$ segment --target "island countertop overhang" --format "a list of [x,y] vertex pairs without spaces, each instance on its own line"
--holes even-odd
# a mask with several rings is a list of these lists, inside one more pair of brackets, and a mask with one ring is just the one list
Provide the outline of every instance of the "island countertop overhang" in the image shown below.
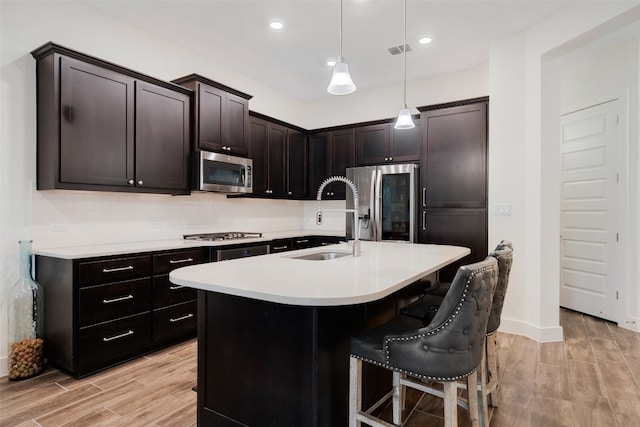
[[362,255],[356,258],[350,255],[330,260],[303,260],[294,258],[302,255],[329,251],[351,253],[351,242],[319,248],[313,248],[240,259],[209,263],[180,268],[172,271],[168,279],[175,284],[198,289],[283,304],[306,306],[333,306],[359,304],[379,300],[416,281],[437,271],[442,267],[462,258],[471,252],[468,248],[455,246],[362,241]]

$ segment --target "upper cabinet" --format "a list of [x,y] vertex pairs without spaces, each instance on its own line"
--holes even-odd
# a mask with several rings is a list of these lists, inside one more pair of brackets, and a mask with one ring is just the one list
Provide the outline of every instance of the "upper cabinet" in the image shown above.
[[399,130],[394,129],[393,123],[374,124],[355,128],[356,148],[356,162],[357,166],[373,165],[389,163],[395,163],[416,162],[420,160],[421,144],[421,133],[418,119],[413,119],[417,126],[413,129]]
[[194,149],[224,153],[244,157],[248,156],[249,132],[249,117],[248,102],[251,96],[208,79],[197,74],[193,74],[172,81],[194,91]]
[[283,198],[305,198],[307,186],[307,138],[305,133],[287,126],[280,122],[271,121],[266,118],[251,116],[250,119],[249,157],[253,160],[253,195]]
[[176,85],[158,80],[110,63],[49,43],[31,53],[37,61],[37,87],[38,189],[70,189],[116,191],[153,192],[183,194],[189,193],[190,90]]
[[[326,178],[333,176],[346,176],[346,169],[355,165],[355,133],[354,128],[343,129],[317,133],[310,136],[309,145],[310,171],[309,176],[310,181],[309,196],[312,198],[316,198],[318,188]],[[322,200],[343,199],[346,197],[346,187],[344,183],[340,182],[336,182],[328,185],[323,189]]]

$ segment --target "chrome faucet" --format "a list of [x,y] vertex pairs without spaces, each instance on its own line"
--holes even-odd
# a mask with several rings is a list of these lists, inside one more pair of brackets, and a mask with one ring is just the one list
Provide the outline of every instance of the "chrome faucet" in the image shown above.
[[[322,201],[322,193],[325,187],[329,184],[336,181],[343,182],[351,188],[353,195],[353,209],[335,209],[325,210],[327,211],[352,212],[353,214],[354,235],[353,252],[353,256],[356,257],[360,256],[359,222],[358,207],[359,207],[358,200],[358,191],[355,184],[350,180],[343,176],[333,176],[324,180],[319,187],[317,193],[317,201]],[[316,216],[316,222],[319,226],[322,222],[322,211],[319,206]]]

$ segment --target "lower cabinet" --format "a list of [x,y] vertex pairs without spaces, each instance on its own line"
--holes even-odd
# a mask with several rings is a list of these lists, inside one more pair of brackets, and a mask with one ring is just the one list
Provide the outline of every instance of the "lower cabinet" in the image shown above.
[[192,249],[73,260],[41,256],[36,257],[37,279],[45,291],[45,355],[50,363],[78,377],[84,376],[138,356],[152,350],[196,335],[196,290],[172,284],[168,278],[169,272],[175,268],[202,263],[209,261],[209,248]]

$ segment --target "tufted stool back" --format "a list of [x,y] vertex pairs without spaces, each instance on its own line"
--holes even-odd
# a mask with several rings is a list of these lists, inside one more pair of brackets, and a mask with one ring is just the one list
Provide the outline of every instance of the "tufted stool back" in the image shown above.
[[491,310],[487,326],[487,335],[493,334],[499,329],[501,314],[508,285],[511,268],[513,261],[513,251],[512,246],[507,246],[502,243],[493,251],[489,255],[497,259],[499,268],[499,274],[498,279],[494,293]]
[[498,278],[498,261],[493,257],[487,257],[484,261],[460,267],[442,304],[435,317],[427,326],[411,332],[385,337],[384,344],[386,362],[391,369],[413,377],[442,381],[455,381],[472,373],[481,363],[484,346],[483,346],[494,289]]

